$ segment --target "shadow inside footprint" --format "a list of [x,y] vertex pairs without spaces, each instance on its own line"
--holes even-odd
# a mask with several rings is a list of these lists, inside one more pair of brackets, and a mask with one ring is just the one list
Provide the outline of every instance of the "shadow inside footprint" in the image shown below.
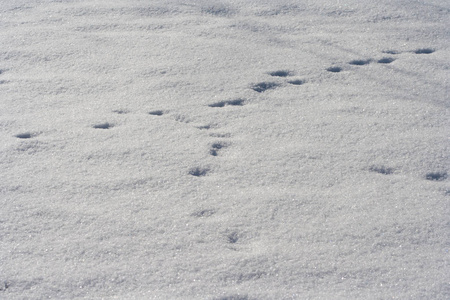
[[341,72],[342,70],[342,68],[338,67],[329,67],[331,68],[327,68],[327,71],[335,73]]
[[434,52],[435,52],[435,50],[430,48],[421,48],[423,49],[418,49],[413,52],[416,54],[430,54]]
[[372,61],[370,60],[353,60],[349,62],[349,64],[354,65],[360,66],[369,64]]
[[274,89],[281,85],[279,83],[271,82],[261,82],[256,84],[255,84],[251,86],[252,89],[257,92],[260,93],[270,89]]
[[269,72],[268,74],[275,77],[284,77],[291,76],[293,73],[291,71],[283,70],[278,70],[280,71]]
[[229,243],[233,244],[237,243],[237,242],[239,239],[239,237],[237,233],[235,232],[231,232],[233,233],[228,234],[227,239]]
[[383,58],[377,61],[377,62],[381,64],[387,64],[391,63],[396,59],[390,58]]
[[205,168],[195,167],[197,168],[192,168],[189,172],[190,175],[198,177],[206,176],[206,175],[209,171],[209,169]]
[[372,166],[369,170],[373,172],[379,173],[384,175],[388,175],[393,174],[394,170],[393,168],[390,168],[382,166]]
[[208,130],[212,128],[212,126],[210,125],[200,125],[202,126],[197,126],[198,129],[203,130]]
[[23,133],[15,135],[17,138],[24,139],[28,139],[33,137],[33,135],[31,133],[27,132],[28,133]]
[[108,129],[112,127],[113,127],[113,125],[109,123],[102,123],[100,124],[94,125],[93,128],[98,129]]
[[448,175],[446,172],[431,172],[425,175],[427,176],[425,177],[427,180],[436,181],[441,181],[447,179]]
[[0,285],[0,291],[4,292],[5,290],[6,292],[7,288],[8,290],[11,284],[9,281],[5,281],[1,284]]
[[295,85],[300,85],[304,84],[304,81],[300,80],[292,80],[287,82],[290,84]]
[[210,151],[210,154],[213,156],[218,156],[218,150],[223,149],[221,148],[225,147],[225,144],[223,143],[217,142],[219,143],[216,143],[212,144]]
[[149,112],[150,115],[161,116],[165,113],[161,110],[157,110]]
[[217,107],[232,106],[243,106],[245,102],[245,100],[241,99],[236,99],[232,100],[222,101],[208,105],[210,107]]

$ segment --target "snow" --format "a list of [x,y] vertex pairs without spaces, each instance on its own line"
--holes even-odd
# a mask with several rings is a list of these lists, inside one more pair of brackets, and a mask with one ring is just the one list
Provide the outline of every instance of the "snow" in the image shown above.
[[9,299],[376,299],[446,299],[450,298],[449,235],[449,136],[450,2],[429,0],[325,1],[279,1],[95,0],[0,0],[0,127],[1,200],[0,298]]

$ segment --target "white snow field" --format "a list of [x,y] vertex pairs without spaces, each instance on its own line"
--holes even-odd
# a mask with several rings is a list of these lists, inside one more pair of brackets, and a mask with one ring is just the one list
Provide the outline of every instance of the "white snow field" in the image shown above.
[[450,76],[450,1],[446,0],[254,0],[218,1],[196,0],[0,0],[0,165],[0,299],[196,299],[219,300],[292,299],[450,299],[450,158],[449,80]]

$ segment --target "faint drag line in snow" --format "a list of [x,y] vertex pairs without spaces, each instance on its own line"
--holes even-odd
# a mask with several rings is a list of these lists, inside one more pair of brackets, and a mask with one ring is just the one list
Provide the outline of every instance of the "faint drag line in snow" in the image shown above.
[[217,212],[213,209],[204,209],[197,211],[191,214],[191,216],[195,217],[200,218],[210,217],[216,213]]
[[[351,54],[357,57],[364,57],[362,54],[352,49],[347,48],[339,45],[335,42],[329,40],[325,40],[320,38],[316,40],[323,46],[328,47],[334,49],[332,50],[337,49],[345,53]],[[312,54],[316,55],[318,54],[311,51],[308,51]],[[326,57],[327,59],[329,58],[327,57]]]
[[220,17],[229,17],[234,15],[238,12],[235,9],[229,6],[222,3],[218,3],[216,4],[212,4],[206,5],[201,7],[201,11],[203,14],[207,14]]
[[[392,71],[405,76],[406,77],[413,79],[425,85],[434,86],[435,90],[439,90],[442,88],[441,84],[427,80],[427,77],[419,73],[401,69],[393,65],[386,65],[385,67]],[[385,78],[376,78],[369,75],[365,75],[382,84],[387,84],[394,90],[403,92],[403,94],[408,95],[411,93],[411,90],[405,89],[405,85],[400,83],[396,83],[396,81],[392,80],[388,80]],[[440,101],[430,100],[430,102],[447,107],[448,107],[448,101]]]
[[234,295],[230,295],[217,298],[213,298],[213,300],[255,300],[250,298],[246,295],[232,294]]

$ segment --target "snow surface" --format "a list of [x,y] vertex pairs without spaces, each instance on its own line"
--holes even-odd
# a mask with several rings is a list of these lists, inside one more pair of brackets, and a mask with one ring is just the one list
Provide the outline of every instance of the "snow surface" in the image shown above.
[[1,128],[0,299],[330,299],[450,299],[450,213],[449,154],[450,2],[446,0],[349,0],[259,1],[118,0],[0,0],[0,124]]

